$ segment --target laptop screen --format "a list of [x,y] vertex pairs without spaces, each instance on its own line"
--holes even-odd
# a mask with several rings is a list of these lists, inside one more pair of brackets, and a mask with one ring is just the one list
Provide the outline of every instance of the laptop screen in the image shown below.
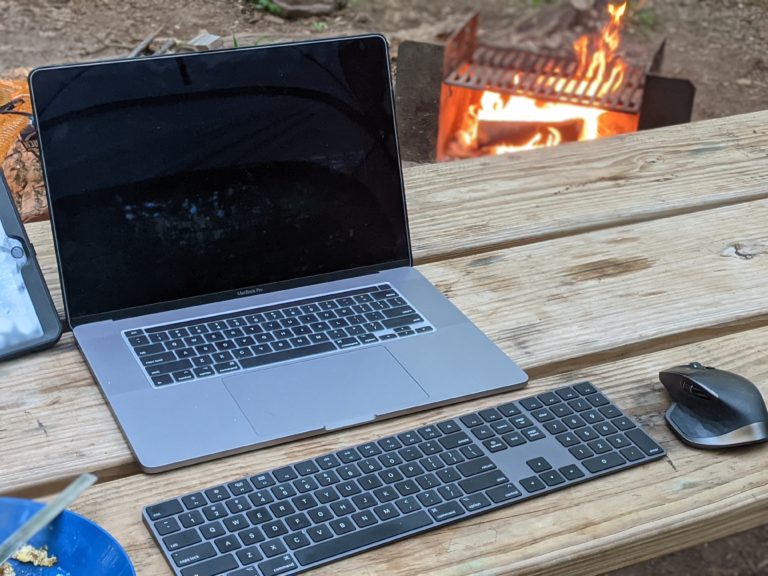
[[395,131],[387,49],[382,36],[369,36],[287,45],[39,69],[30,76],[68,314],[74,318],[200,296],[229,297],[244,289],[376,266],[403,265],[410,257],[404,199]]

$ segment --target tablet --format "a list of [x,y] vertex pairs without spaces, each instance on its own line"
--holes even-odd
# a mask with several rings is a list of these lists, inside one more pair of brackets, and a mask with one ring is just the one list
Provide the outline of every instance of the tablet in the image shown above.
[[61,333],[61,323],[36,259],[35,254],[25,232],[4,177],[0,171],[0,360],[55,344]]

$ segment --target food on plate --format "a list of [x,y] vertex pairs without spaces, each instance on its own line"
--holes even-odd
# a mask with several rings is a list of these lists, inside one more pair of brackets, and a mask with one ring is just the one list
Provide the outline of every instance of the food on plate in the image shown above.
[[[49,556],[47,546],[38,548],[28,545],[24,545],[11,557],[19,562],[33,564],[34,566],[51,567],[55,565],[57,561],[57,556]],[[0,566],[0,576],[15,576],[14,568],[8,564],[4,564]]]

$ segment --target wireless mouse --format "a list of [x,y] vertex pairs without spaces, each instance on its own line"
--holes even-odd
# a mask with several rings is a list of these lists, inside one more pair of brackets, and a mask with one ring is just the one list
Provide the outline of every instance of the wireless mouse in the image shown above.
[[734,373],[693,362],[686,365],[676,366],[659,373],[659,378],[671,397],[673,402],[666,413],[666,421],[675,434],[684,442],[692,446],[702,448],[718,448],[738,446],[765,441],[768,437],[768,412],[764,401],[757,387],[747,379]]

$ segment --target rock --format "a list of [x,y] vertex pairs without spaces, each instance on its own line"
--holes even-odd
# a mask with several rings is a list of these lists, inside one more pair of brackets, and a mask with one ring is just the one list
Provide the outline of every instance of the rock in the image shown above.
[[279,15],[284,18],[289,19],[309,17],[327,16],[346,6],[346,0],[272,0],[272,2],[279,10]]

